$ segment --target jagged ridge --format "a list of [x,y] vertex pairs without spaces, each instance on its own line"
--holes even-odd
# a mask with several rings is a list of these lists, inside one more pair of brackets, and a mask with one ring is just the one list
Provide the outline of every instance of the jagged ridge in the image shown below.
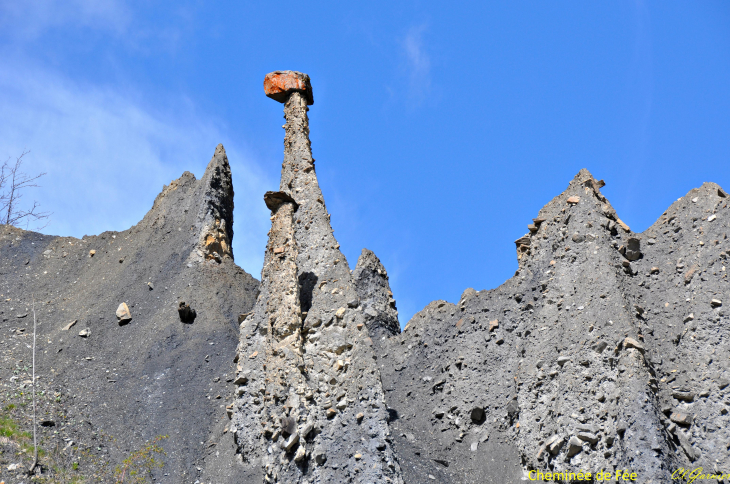
[[[169,433],[167,472],[178,481],[319,483],[332,482],[522,482],[530,471],[631,470],[644,482],[669,482],[673,469],[699,466],[717,473],[728,471],[730,423],[725,401],[730,388],[728,326],[723,304],[729,299],[726,270],[728,217],[726,192],[709,182],[677,201],[643,234],[632,233],[599,190],[604,184],[582,169],[563,193],[544,206],[516,244],[519,269],[514,277],[492,291],[465,290],[458,304],[435,300],[413,317],[402,334],[385,267],[365,248],[352,272],[334,237],[311,157],[307,112],[312,96],[308,75],[279,70],[267,77],[278,90],[273,97],[285,103],[286,132],[280,191],[264,196],[273,217],[260,285],[232,262],[233,187],[226,152],[219,144],[200,182],[189,172],[165,187],[144,219],[130,230],[77,239],[44,236],[5,226],[0,233],[0,261],[3,326],[15,333],[2,342],[7,363],[21,360],[29,320],[14,311],[36,294],[43,321],[41,368],[52,368],[47,391],[57,391],[62,405],[48,408],[64,426],[57,437],[85,441],[89,434],[78,422],[88,422],[97,441],[103,433],[117,436],[115,444],[84,443],[84,448],[116,463],[156,434]],[[119,302],[128,302],[134,319],[122,327],[110,318]],[[198,311],[192,326],[181,323],[176,310],[182,300]],[[15,367],[6,363],[0,376],[6,382]],[[226,408],[217,395],[231,395],[235,402]],[[89,332],[85,338],[73,336],[79,327]],[[235,353],[235,373],[227,359]]]
[[[696,461],[706,466],[728,466],[722,393],[728,385],[724,317],[720,293],[726,289],[722,245],[727,227],[725,192],[714,184],[705,184],[682,211],[692,218],[692,232],[678,224],[687,219],[666,214],[660,223],[675,226],[656,235],[654,226],[644,234],[633,234],[599,190],[604,184],[582,169],[564,192],[546,205],[528,227],[530,232],[516,241],[519,269],[513,278],[492,291],[466,290],[457,305],[437,300],[416,315],[399,335],[395,306],[384,269],[373,253],[365,250],[351,276],[332,233],[316,179],[309,144],[305,100],[295,92],[286,101],[287,130],[281,188],[300,205],[287,224],[299,278],[299,307],[302,323],[295,341],[305,363],[296,370],[286,363],[274,365],[280,377],[278,389],[257,382],[271,382],[275,375],[255,355],[274,345],[275,309],[261,301],[253,315],[242,325],[239,375],[255,375],[243,380],[235,420],[246,430],[239,449],[266,482],[387,482],[394,479],[410,482],[520,482],[534,470],[563,472],[627,468],[648,482],[667,482],[673,470]],[[378,450],[390,451],[388,435],[393,432],[392,474],[362,474],[358,441],[360,417],[348,415],[353,395],[370,400],[358,390],[383,387],[389,415],[375,411],[370,423],[386,441]],[[667,259],[675,250],[701,262],[687,270],[682,288]],[[664,320],[653,315],[671,316],[663,309],[673,305],[672,318],[683,330],[669,339]],[[714,272],[688,293],[701,266]],[[697,220],[706,220],[698,234],[712,233],[712,245],[697,240]],[[264,285],[284,282],[264,268]],[[338,433],[322,413],[348,429]],[[714,410],[704,410],[698,399],[714,402]],[[275,214],[270,238],[280,237]],[[346,386],[337,373],[343,369],[350,380]],[[723,355],[718,359],[697,356],[706,353]],[[698,308],[688,316],[685,302]],[[692,343],[682,343],[690,331]],[[353,323],[363,334],[352,332]],[[340,352],[350,359],[337,360]],[[305,404],[293,395],[304,395]]]
[[727,320],[720,301],[728,297],[725,268],[728,215],[726,193],[715,184],[706,184],[681,198],[644,234],[631,233],[599,191],[602,185],[583,169],[564,192],[540,210],[527,235],[517,241],[520,268],[514,277],[492,291],[466,290],[457,305],[436,301],[412,318],[404,334],[388,339],[381,369],[388,403],[401,417],[392,425],[405,482],[423,482],[430,473],[443,482],[519,482],[529,470],[561,471],[630,469],[646,482],[670,482],[673,469],[702,466],[706,469],[728,469],[727,412],[721,403],[728,384]]

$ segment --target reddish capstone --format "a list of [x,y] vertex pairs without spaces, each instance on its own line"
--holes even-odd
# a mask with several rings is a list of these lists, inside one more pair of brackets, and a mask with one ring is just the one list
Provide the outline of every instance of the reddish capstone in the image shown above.
[[264,80],[264,88],[266,96],[282,103],[286,102],[292,92],[300,92],[306,95],[308,105],[313,105],[313,95],[309,75],[294,71],[275,71],[267,74]]

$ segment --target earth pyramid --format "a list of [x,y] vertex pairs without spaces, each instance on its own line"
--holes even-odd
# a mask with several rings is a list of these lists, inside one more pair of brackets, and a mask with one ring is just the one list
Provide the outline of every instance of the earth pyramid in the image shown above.
[[402,482],[390,440],[387,410],[368,323],[377,319],[364,310],[347,262],[333,234],[324,200],[318,184],[309,136],[308,105],[313,103],[311,83],[307,74],[290,71],[278,71],[267,75],[264,84],[266,95],[284,104],[285,123],[284,156],[279,192],[267,192],[265,201],[272,214],[259,295],[253,310],[242,323],[237,368],[238,397],[234,405],[233,426],[242,461],[254,482],[321,483],[364,482]]

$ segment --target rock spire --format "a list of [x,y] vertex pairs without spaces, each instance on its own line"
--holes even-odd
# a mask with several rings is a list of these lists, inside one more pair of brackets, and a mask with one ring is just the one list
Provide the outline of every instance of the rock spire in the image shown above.
[[253,311],[241,324],[241,343],[238,350],[237,395],[232,423],[241,460],[248,470],[252,482],[319,483],[361,482],[376,483],[401,483],[400,472],[391,446],[387,410],[367,324],[368,316],[363,312],[348,264],[333,234],[323,197],[318,185],[309,137],[308,108],[313,98],[308,75],[290,71],[277,71],[266,76],[264,85],[267,96],[284,103],[285,123],[284,158],[279,192],[268,192],[264,199],[272,212],[272,224],[262,272],[261,292]]

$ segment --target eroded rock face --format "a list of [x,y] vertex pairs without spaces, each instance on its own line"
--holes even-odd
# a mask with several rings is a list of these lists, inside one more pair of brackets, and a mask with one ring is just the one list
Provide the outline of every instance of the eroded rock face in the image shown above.
[[199,247],[206,259],[221,262],[222,258],[227,257],[233,258],[231,243],[233,236],[232,222],[233,218],[233,198],[234,194],[232,185],[230,168],[223,145],[218,145],[215,151],[211,165],[204,175],[203,183],[206,188],[205,197],[210,201],[200,207],[198,213],[198,219],[202,226],[199,239]]
[[[644,234],[631,233],[598,189],[603,185],[583,169],[562,194],[546,205],[532,222],[529,233],[517,242],[520,268],[515,276],[494,291],[466,291],[457,305],[438,300],[413,317],[402,335],[389,338],[379,361],[388,404],[400,417],[391,424],[405,482],[425,482],[430,473],[443,482],[471,482],[500,478],[502,482],[519,482],[528,470],[630,469],[647,482],[670,482],[674,468],[728,469],[728,416],[723,400],[728,372],[727,318],[721,304],[728,291],[726,271],[728,216],[726,192],[709,182],[679,200]],[[484,420],[474,421],[474,408],[484,408]]]
[[272,212],[272,227],[262,277],[262,289],[253,312],[241,324],[241,341],[238,351],[239,375],[244,375],[233,410],[232,420],[242,462],[253,482],[402,482],[390,441],[387,410],[378,371],[372,363],[375,356],[362,308],[347,263],[334,237],[315,172],[308,135],[307,96],[294,89],[285,102],[285,149],[280,190],[297,203],[286,202]]
[[[223,146],[217,147],[201,180],[188,171],[164,188],[143,220],[131,228],[81,238],[49,236],[0,225],[0,330],[7,336],[10,328],[23,328],[21,335],[0,339],[4,362],[0,367],[0,382],[9,383],[16,361],[30,361],[26,344],[32,337],[32,316],[8,319],[10,308],[31,308],[31,295],[35,295],[38,329],[36,362],[40,388],[49,396],[39,399],[39,416],[56,422],[55,427],[39,430],[39,444],[52,456],[57,448],[67,466],[79,461],[79,472],[89,482],[113,481],[114,468],[157,436],[168,435],[161,443],[167,454],[153,456],[165,466],[152,472],[158,482],[242,482],[240,466],[236,465],[233,439],[224,431],[228,423],[225,408],[234,395],[232,356],[238,343],[238,315],[251,311],[257,296],[259,282],[234,264],[230,250],[233,198],[229,164]],[[204,241],[218,219],[227,248],[219,251],[220,263],[207,257]],[[0,455],[2,473],[10,463],[18,462],[10,452]],[[0,479],[15,483],[17,473],[5,474]],[[180,312],[180,302],[188,306],[185,323]],[[54,470],[43,459],[44,473]],[[14,401],[4,400],[3,408]]]
[[[272,211],[272,222],[262,275],[262,291],[253,312],[240,326],[255,331],[246,335],[251,340],[246,354],[239,354],[239,375],[242,385],[238,392],[254,398],[250,403],[259,407],[260,413],[247,412],[239,418],[233,418],[240,426],[234,432],[243,458],[253,474],[264,472],[267,478],[295,482],[299,477],[299,464],[306,455],[308,434],[313,430],[316,417],[310,416],[311,392],[308,387],[302,350],[300,296],[296,263],[298,248],[294,240],[293,220],[296,204],[286,195],[278,197],[272,194],[267,201]],[[288,454],[291,459],[282,458]]]
[[373,252],[367,249],[363,249],[357,265],[352,274],[353,281],[365,316],[368,329],[377,346],[382,338],[386,338],[400,333],[396,303],[389,285],[387,272],[381,262]]
[[[267,383],[284,371],[289,394],[298,393],[298,399],[275,398],[275,389],[260,383],[241,387],[235,420],[253,440],[240,446],[243,458],[252,468],[262,468],[261,478],[281,482],[448,482],[522,482],[530,470],[564,471],[629,469],[648,482],[669,482],[674,468],[700,464],[708,468],[728,466],[726,410],[722,401],[728,381],[725,317],[721,301],[728,298],[726,272],[727,195],[715,184],[705,184],[676,203],[645,234],[634,234],[599,190],[606,184],[582,169],[563,193],[546,205],[528,225],[528,233],[516,241],[519,269],[514,277],[491,292],[466,289],[457,305],[437,300],[415,315],[401,335],[386,270],[372,252],[364,250],[352,275],[333,235],[322,196],[318,187],[308,137],[305,96],[293,89],[285,103],[285,153],[280,190],[298,203],[289,231],[299,251],[295,255],[301,316],[300,337],[303,363],[262,364],[253,354],[276,343],[278,319],[266,315],[293,306],[264,288],[256,310],[241,327],[240,370]],[[292,277],[264,269],[262,287],[291,282]],[[270,238],[281,238],[275,214]],[[365,462],[373,462],[377,472],[368,474]],[[285,320],[296,323],[295,310]]]

